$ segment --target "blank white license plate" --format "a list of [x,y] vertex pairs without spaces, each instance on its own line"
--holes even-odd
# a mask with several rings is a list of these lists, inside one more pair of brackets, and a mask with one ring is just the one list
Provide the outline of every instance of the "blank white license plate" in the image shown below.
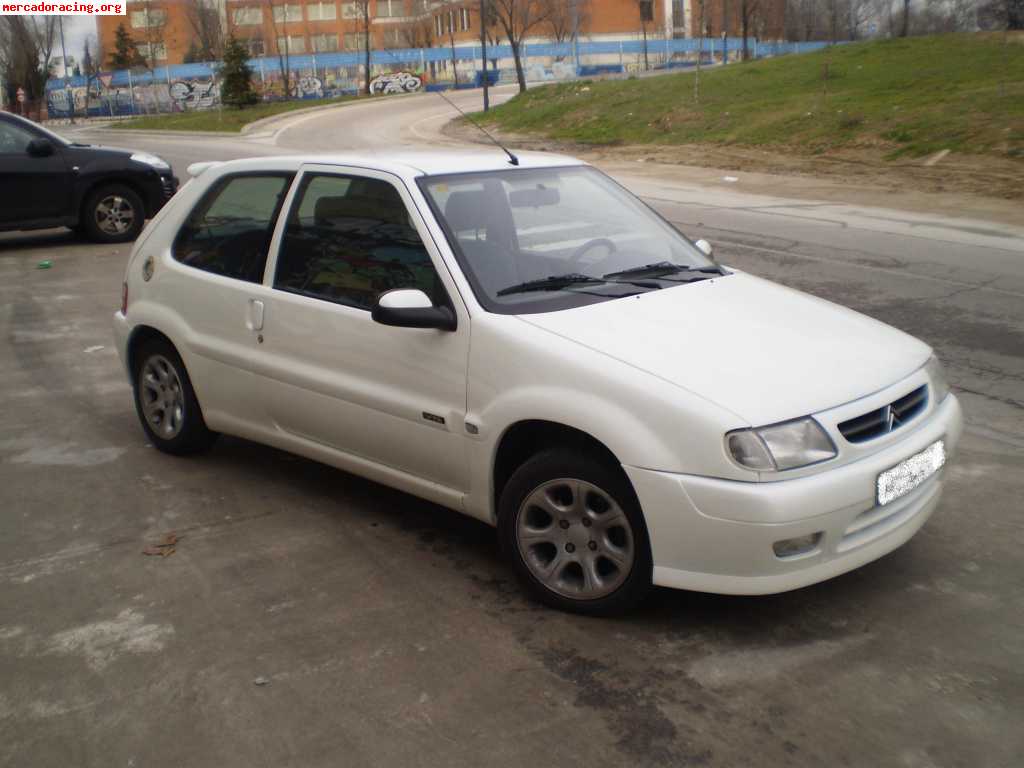
[[912,491],[941,468],[946,460],[945,444],[943,440],[938,440],[922,451],[910,457],[899,464],[881,473],[877,479],[877,502],[881,506],[901,497]]

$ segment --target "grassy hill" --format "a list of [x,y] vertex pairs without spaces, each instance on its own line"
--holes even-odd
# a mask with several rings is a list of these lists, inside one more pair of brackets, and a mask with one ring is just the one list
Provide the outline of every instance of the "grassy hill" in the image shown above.
[[711,143],[769,147],[811,155],[841,148],[874,148],[891,157],[924,155],[941,149],[1024,159],[1024,35],[959,34],[840,45],[814,53],[735,64],[701,72],[699,103],[694,101],[694,72],[639,79],[570,83],[534,89],[493,110],[485,120],[505,130],[594,145],[637,144],[658,145]]

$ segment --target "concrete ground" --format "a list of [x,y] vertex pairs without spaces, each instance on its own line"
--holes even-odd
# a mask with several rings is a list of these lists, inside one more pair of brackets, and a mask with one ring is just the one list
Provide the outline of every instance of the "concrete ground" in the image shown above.
[[[660,590],[635,614],[615,620],[582,619],[541,608],[524,598],[499,556],[489,527],[333,469],[236,439],[224,438],[203,458],[173,459],[146,446],[108,330],[129,248],[87,245],[62,232],[0,235],[0,709],[0,764],[15,766],[473,766],[486,765],[1017,766],[1024,761],[1024,569],[1020,564],[1024,471],[1024,232],[1011,224],[779,197],[681,180],[670,170],[609,169],[692,235],[709,238],[724,262],[856,308],[922,337],[938,349],[964,406],[969,424],[939,511],[907,546],[873,564],[824,584],[773,597],[733,598]],[[432,142],[441,124],[435,104],[416,97],[385,113],[333,111],[300,119],[248,140],[120,136],[109,142],[160,151],[180,171],[194,160],[348,144],[385,151],[398,144]],[[182,538],[169,558],[141,554],[171,530]]]

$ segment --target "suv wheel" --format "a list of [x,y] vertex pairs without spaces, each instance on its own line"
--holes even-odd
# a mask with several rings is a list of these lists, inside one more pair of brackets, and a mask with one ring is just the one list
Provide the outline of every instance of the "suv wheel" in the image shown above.
[[134,375],[134,394],[136,409],[144,430],[154,446],[162,451],[177,455],[185,455],[202,451],[208,448],[218,436],[207,428],[189,378],[181,359],[172,345],[162,340],[154,340],[145,343],[136,355],[137,365]]
[[609,615],[635,606],[651,588],[652,562],[646,529],[637,498],[622,470],[596,458],[567,450],[552,450],[537,454],[516,470],[503,489],[499,503],[499,535],[504,552],[531,593],[547,605],[564,610],[593,615]]
[[145,208],[139,195],[127,186],[115,184],[101,186],[91,192],[84,202],[79,226],[92,239],[98,242],[113,243],[133,241],[141,231],[145,221]]

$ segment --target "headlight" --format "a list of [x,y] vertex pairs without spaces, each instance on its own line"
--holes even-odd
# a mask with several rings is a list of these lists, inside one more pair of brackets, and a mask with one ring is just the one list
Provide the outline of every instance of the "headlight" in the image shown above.
[[788,422],[759,428],[733,431],[726,435],[727,447],[734,460],[742,466],[759,471],[780,471],[804,466],[831,459],[838,454],[827,432],[812,418],[808,417]]
[[154,155],[147,153],[133,153],[130,158],[133,161],[149,165],[160,170],[170,170],[170,165],[162,159]]
[[932,356],[926,364],[925,369],[930,381],[931,389],[931,395],[933,402],[937,405],[943,401],[950,390],[941,364],[935,356]]

